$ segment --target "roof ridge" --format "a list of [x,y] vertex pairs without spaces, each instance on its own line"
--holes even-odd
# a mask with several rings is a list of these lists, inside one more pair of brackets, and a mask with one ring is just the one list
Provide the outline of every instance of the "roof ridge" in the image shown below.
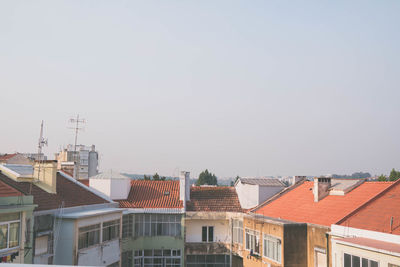
[[[400,179],[396,180],[398,181],[392,182],[391,182],[392,184],[387,187],[373,197],[368,200],[349,213],[334,224],[339,224],[341,223],[359,211],[364,208],[369,204],[379,198],[390,190],[398,184],[400,184]],[[390,181],[384,181],[386,183]]]

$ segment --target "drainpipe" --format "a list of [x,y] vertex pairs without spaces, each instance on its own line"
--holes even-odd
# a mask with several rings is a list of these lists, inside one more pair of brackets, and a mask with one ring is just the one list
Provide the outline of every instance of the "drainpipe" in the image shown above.
[[230,236],[230,265],[228,266],[232,267],[232,255],[233,239],[233,220],[234,219],[230,218],[230,233],[231,231]]
[[327,258],[327,267],[329,267],[329,233],[326,233],[327,245],[326,253],[327,252],[326,254]]

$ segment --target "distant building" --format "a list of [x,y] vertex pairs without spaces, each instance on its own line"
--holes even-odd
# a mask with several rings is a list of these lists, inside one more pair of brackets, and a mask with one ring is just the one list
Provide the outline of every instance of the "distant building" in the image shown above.
[[24,156],[33,161],[38,160],[47,160],[47,156],[44,155],[44,153],[20,153]]
[[57,169],[63,170],[70,174],[72,174],[75,179],[87,179],[98,174],[98,153],[95,149],[95,145],[89,146],[81,145],[77,145],[75,154],[75,149],[73,145],[69,145],[60,152],[55,155],[58,163]]
[[27,157],[23,154],[19,153],[14,153],[12,154],[6,154],[0,155],[0,164],[33,164],[33,162]]
[[239,178],[235,184],[235,188],[242,208],[247,209],[254,208],[285,188],[285,184],[278,179],[266,178]]

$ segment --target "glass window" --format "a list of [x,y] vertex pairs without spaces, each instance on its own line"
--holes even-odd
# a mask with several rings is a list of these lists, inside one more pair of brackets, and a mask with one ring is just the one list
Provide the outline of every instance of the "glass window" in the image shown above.
[[118,219],[116,220],[105,222],[103,224],[103,242],[106,241],[115,239],[119,238],[120,228],[120,220]]
[[202,242],[213,242],[214,240],[214,226],[203,226],[202,229]]
[[236,243],[243,244],[243,222],[238,220],[234,220],[233,223],[233,242]]
[[0,217],[0,250],[3,249],[18,247],[19,246],[20,228],[20,214],[18,213],[10,213],[6,214],[2,214]]
[[170,250],[172,249],[160,250],[154,249],[156,250],[136,250],[134,260],[134,267],[154,266],[158,266],[160,267],[164,266],[169,267],[180,267],[181,263],[180,250],[176,249]]
[[128,215],[123,215],[122,232],[122,237],[124,238],[132,236],[133,232],[133,216],[130,214],[126,214]]
[[79,232],[78,249],[86,248],[100,243],[100,224],[97,224],[93,225],[79,228]]
[[[344,267],[379,267],[379,263],[377,261],[371,260],[367,258],[361,258],[361,257],[345,253],[344,254],[343,262]],[[392,267],[390,264],[387,266]],[[393,265],[393,267],[397,267],[394,265]]]
[[167,214],[135,214],[135,236],[181,236],[181,215]]
[[259,237],[260,233],[258,231],[247,229],[245,229],[246,235],[246,249],[255,254],[260,254],[259,245]]
[[278,262],[281,262],[281,240],[275,237],[268,235],[264,234],[263,247],[263,256]]

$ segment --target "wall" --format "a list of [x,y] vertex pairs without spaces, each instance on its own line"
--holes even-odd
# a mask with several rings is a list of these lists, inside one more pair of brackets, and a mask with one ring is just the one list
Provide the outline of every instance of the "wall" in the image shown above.
[[327,242],[326,233],[330,231],[330,228],[325,226],[308,224],[307,229],[307,238],[308,260],[308,266],[311,267],[316,267],[315,262],[315,250],[325,251],[326,254],[327,250]]
[[262,203],[273,196],[279,192],[284,189],[284,187],[280,187],[276,186],[275,187],[267,186],[260,186],[259,189],[259,195],[258,204],[260,204]]
[[363,257],[368,259],[378,261],[380,266],[388,266],[389,263],[393,264],[400,265],[400,257],[396,257],[394,256],[372,251],[349,246],[342,244],[337,244],[334,240],[332,243],[332,266],[339,267],[343,266],[343,252],[357,256]]
[[284,257],[284,265],[290,267],[298,267],[302,266],[303,267],[307,266],[307,224],[299,223],[299,224],[296,223],[292,224],[284,224],[284,238],[283,243]]
[[259,190],[257,185],[254,185],[244,184],[240,181],[236,184],[235,188],[238,195],[239,201],[241,205],[242,208],[247,209],[252,208],[258,205],[259,197]]
[[74,247],[76,232],[76,226],[74,220],[62,220],[60,219],[55,221],[55,228],[59,228],[59,230],[55,229],[54,234],[55,235],[54,239],[56,244],[54,246],[54,257],[53,264],[71,265],[75,264],[74,263]]
[[230,235],[229,220],[209,220],[205,219],[203,220],[186,220],[186,242],[202,242],[202,226],[214,226],[214,242],[218,242],[229,243],[230,241]]
[[113,199],[127,199],[131,187],[130,186],[131,179],[113,179],[109,182],[111,182],[111,187],[110,198]]
[[114,240],[103,243],[102,245],[92,247],[85,249],[79,250],[77,260],[77,265],[90,266],[106,266],[119,261],[120,259],[120,244],[119,240]]
[[89,187],[91,187],[103,193],[108,196],[112,195],[111,194],[111,183],[110,179],[89,179]]
[[[285,245],[283,236],[284,230],[283,224],[279,223],[275,223],[272,221],[266,221],[262,219],[253,218],[249,216],[245,216],[243,225],[244,229],[243,234],[244,234],[243,241],[243,266],[249,267],[254,266],[272,266],[284,266],[284,253],[283,249]],[[263,252],[263,235],[264,233],[281,239],[282,243],[281,259],[282,257],[281,263],[278,263],[262,256]],[[254,256],[250,256],[250,251],[246,249],[245,245],[246,241],[245,236],[245,229],[255,230],[260,232],[259,241],[260,239],[260,256],[256,257]]]

